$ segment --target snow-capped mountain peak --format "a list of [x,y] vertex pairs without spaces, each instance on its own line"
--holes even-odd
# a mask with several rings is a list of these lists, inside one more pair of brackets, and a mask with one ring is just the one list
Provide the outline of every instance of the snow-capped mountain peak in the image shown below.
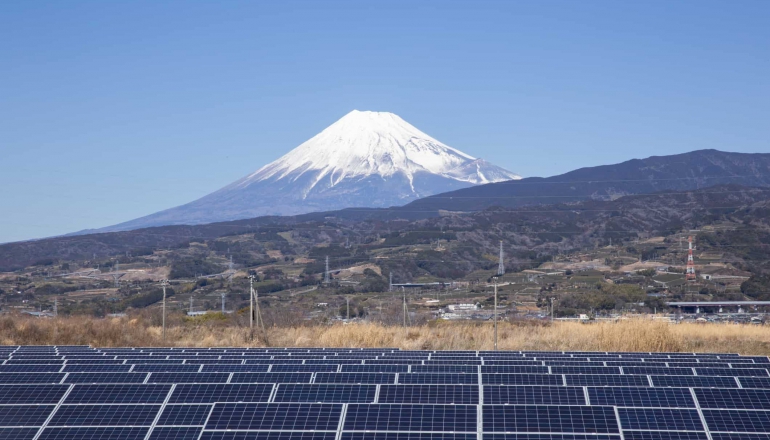
[[303,188],[306,195],[320,183],[327,183],[333,187],[345,179],[375,176],[387,178],[399,173],[412,181],[416,173],[429,173],[471,183],[484,183],[521,178],[514,174],[498,168],[487,177],[481,169],[473,174],[467,165],[474,163],[478,166],[489,164],[444,144],[426,134],[393,113],[354,110],[287,154],[238,182],[240,188],[256,182],[279,180],[288,178],[294,182],[307,173],[313,173],[315,177],[309,186]]
[[378,208],[402,205],[419,198],[481,184],[521,178],[515,174],[446,145],[419,130],[393,113],[354,110],[277,160],[219,190],[192,202],[111,227],[104,230],[123,230],[174,224],[198,224],[249,218],[265,215],[290,215],[355,207]]

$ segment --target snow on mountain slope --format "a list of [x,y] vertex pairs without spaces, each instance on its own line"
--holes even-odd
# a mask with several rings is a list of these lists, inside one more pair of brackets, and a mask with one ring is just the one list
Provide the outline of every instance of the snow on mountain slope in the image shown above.
[[288,215],[352,207],[386,207],[405,204],[418,198],[474,185],[522,178],[515,174],[450,147],[422,132],[393,113],[354,110],[290,152],[253,173],[215,192],[190,203],[111,227],[103,230],[123,230],[172,224],[196,224],[255,217],[262,215]]
[[[494,166],[448,146],[422,132],[393,113],[354,110],[312,138],[282,157],[236,183],[240,187],[267,180],[279,180],[289,177],[294,180],[308,172],[316,171],[316,181],[305,190],[310,191],[323,179],[328,178],[332,187],[347,178],[377,175],[386,178],[400,172],[411,181],[416,173],[427,172],[475,184],[517,179],[521,177],[497,167],[489,174],[493,177],[489,180],[484,174],[484,170]],[[474,169],[467,169],[472,163]]]

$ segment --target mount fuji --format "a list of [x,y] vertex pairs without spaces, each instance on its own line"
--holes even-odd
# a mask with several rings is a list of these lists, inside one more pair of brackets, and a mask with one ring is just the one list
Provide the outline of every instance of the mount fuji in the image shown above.
[[265,215],[291,215],[356,207],[377,208],[401,205],[422,197],[481,184],[521,179],[518,175],[441,143],[392,113],[354,110],[277,160],[219,190],[193,202],[100,230],[105,232],[175,224],[199,224],[250,218]]

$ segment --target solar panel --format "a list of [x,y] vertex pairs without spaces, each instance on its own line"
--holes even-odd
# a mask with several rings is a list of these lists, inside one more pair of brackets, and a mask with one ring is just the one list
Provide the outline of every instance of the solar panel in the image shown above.
[[130,372],[132,365],[98,365],[94,364],[86,365],[71,365],[67,364],[69,365],[65,365],[62,371],[67,373],[80,372]]
[[309,365],[277,365],[273,364],[270,371],[273,372],[336,372],[339,367],[335,364]]
[[0,373],[0,384],[23,384],[46,383],[52,384],[59,383],[65,375],[62,373]]
[[320,403],[370,403],[374,402],[376,391],[376,385],[323,384],[282,384],[278,386],[273,402],[297,402]]
[[147,373],[69,373],[63,383],[74,384],[88,384],[127,383],[143,383],[147,377]]
[[295,430],[336,431],[341,414],[342,404],[332,404],[278,403],[271,404],[261,403],[227,403],[215,405],[205,429],[217,430],[222,429],[257,430]]
[[559,375],[516,374],[506,374],[501,373],[497,374],[482,374],[482,380],[483,384],[488,385],[545,385],[558,386],[564,384],[563,376]]
[[554,374],[583,374],[606,375],[615,375],[620,374],[620,367],[609,367],[587,366],[584,367],[580,366],[553,366],[550,371]]
[[348,406],[344,422],[343,430],[370,431],[420,431],[443,432],[476,432],[477,424],[477,406],[473,405],[404,405],[394,404],[378,405],[352,404]]
[[37,433],[39,429],[37,428],[4,428],[0,427],[0,438],[7,440],[33,440]]
[[770,422],[770,412],[766,411],[721,410],[707,410],[703,409],[702,413],[710,431],[737,432],[746,432],[767,433]]
[[363,364],[357,365],[343,365],[341,369],[342,372],[368,372],[391,373],[406,373],[409,369],[409,365],[381,364]]
[[506,365],[485,365],[481,367],[481,373],[503,373],[526,374],[549,374],[549,367],[545,366],[528,366]]
[[387,373],[317,373],[315,377],[315,383],[339,383],[362,384],[393,384],[395,380],[395,374]]
[[240,372],[267,372],[270,365],[256,365],[252,364],[242,365],[218,364],[204,364],[200,372],[224,372],[228,373],[233,372],[237,373]]
[[500,405],[484,405],[483,410],[483,432],[528,432],[532,433],[541,432],[570,433],[618,433],[619,429],[613,407],[589,406],[536,406]]
[[405,373],[403,374],[399,374],[398,381],[399,384],[457,384],[459,385],[464,384],[468,385],[473,384],[478,384],[478,374],[462,374],[448,373],[444,374],[436,373]]
[[[341,436],[341,440],[478,440],[476,434],[450,433],[419,433],[397,432],[343,432]],[[605,440],[603,439],[594,439],[597,440]]]
[[756,377],[740,377],[738,378],[743,388],[770,388],[770,378]]
[[[623,373],[629,375],[694,375],[693,369],[689,368],[663,367],[623,367]],[[704,373],[703,375],[709,375]]]
[[706,388],[710,387],[721,388],[737,388],[738,385],[734,378],[730,377],[704,376],[651,376],[651,379],[655,387],[702,387]]
[[150,428],[132,427],[81,427],[79,428],[45,428],[38,440],[134,440],[143,440]]
[[186,364],[144,364],[140,365],[136,364],[132,371],[137,372],[155,372],[160,373],[183,372],[198,372],[200,368],[200,365]]
[[624,430],[658,430],[665,431],[676,430],[703,431],[704,429],[700,420],[697,410],[693,409],[646,408],[618,408],[620,423]]
[[58,372],[62,369],[62,365],[9,365],[0,365],[0,373],[17,373],[48,372]]
[[234,373],[229,383],[309,383],[312,377],[312,373]]
[[[759,409],[770,410],[770,390],[758,389],[694,389],[696,397],[701,408],[717,409]],[[767,429],[770,430],[770,425]]]
[[226,383],[229,377],[229,373],[151,373],[147,383],[162,383],[166,384],[183,383]]
[[770,440],[770,434],[766,433],[711,433],[712,440]]
[[505,404],[528,405],[586,405],[586,403],[583,387],[545,386],[484,386],[483,390],[484,398],[484,404]]
[[689,389],[685,388],[657,388],[625,387],[590,387],[588,392],[591,405],[624,406],[635,407],[680,408],[695,408],[696,406]]
[[299,431],[289,432],[285,431],[261,432],[257,431],[245,432],[204,431],[200,440],[335,440],[337,434],[333,432],[305,432]]
[[380,388],[378,403],[417,404],[479,404],[479,387],[476,385],[382,385]]
[[22,385],[12,384],[10,385],[0,385],[0,404],[53,404],[58,403],[69,387],[65,385]]
[[471,365],[411,365],[411,373],[459,373],[478,374],[478,367]]
[[201,405],[197,404],[187,405],[172,405],[170,404],[165,406],[156,425],[185,426],[203,426],[214,405]]
[[155,427],[151,433],[148,440],[198,440],[201,433],[202,428],[198,427]]
[[113,384],[104,384],[90,385],[83,384],[81,385],[75,385],[63,403],[70,404],[85,403],[94,404],[143,403],[162,403],[165,399],[171,389],[170,385]]
[[604,434],[535,434],[531,433],[523,434],[517,433],[495,434],[485,434],[483,436],[484,440],[619,440],[622,438],[618,435]]
[[9,406],[0,405],[0,426],[5,427],[38,427],[43,424],[55,407],[54,405],[7,405]]
[[697,375],[710,376],[735,376],[758,377],[768,377],[768,370],[763,368],[696,368]]
[[48,426],[98,426],[102,425],[125,426],[150,426],[154,420],[161,407],[160,405],[115,405],[61,405],[48,423]]
[[273,388],[273,384],[182,384],[177,385],[168,403],[205,403],[228,402],[267,402]]
[[623,431],[624,436],[624,440],[709,440],[708,435],[704,432],[676,431]]
[[642,387],[649,386],[649,381],[647,376],[637,375],[566,375],[565,378],[567,385],[578,386],[631,386]]

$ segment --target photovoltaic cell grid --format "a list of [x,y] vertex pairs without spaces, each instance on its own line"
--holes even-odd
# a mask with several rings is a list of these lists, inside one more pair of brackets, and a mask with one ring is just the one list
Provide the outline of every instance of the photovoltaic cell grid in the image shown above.
[[660,353],[402,351],[394,349],[232,348],[134,348],[100,349],[72,346],[68,347],[0,347],[0,439],[19,440],[99,439],[216,440],[291,439],[310,440],[474,440],[770,440],[770,360],[765,357],[725,354]]

